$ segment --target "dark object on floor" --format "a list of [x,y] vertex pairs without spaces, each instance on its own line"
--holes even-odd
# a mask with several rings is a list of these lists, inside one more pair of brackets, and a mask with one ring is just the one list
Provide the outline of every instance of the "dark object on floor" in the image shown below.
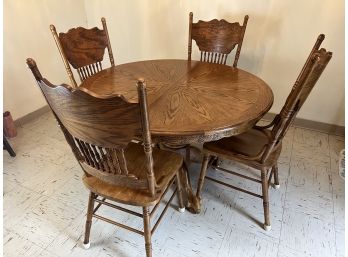
[[8,111],[7,111],[3,113],[3,131],[4,135],[8,138],[12,138],[17,136],[17,131],[13,120],[10,112]]
[[15,157],[16,155],[16,154],[7,140],[5,136],[3,136],[3,149],[8,151],[11,157]]

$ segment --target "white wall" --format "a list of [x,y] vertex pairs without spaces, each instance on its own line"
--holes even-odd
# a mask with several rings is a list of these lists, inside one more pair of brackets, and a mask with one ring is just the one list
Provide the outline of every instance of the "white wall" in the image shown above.
[[78,0],[71,1],[67,0],[5,0],[3,5],[4,11],[4,68],[3,72],[4,76],[3,86],[4,94],[4,110],[11,111],[13,118],[17,119],[46,105],[46,103],[34,80],[33,75],[26,65],[26,58],[30,57],[36,60],[38,66],[44,76],[54,83],[69,82],[57,48],[49,28],[49,24],[55,24],[58,32],[67,30],[77,24],[86,25],[86,17],[84,9],[84,0]]
[[[118,0],[42,1],[11,1],[7,0],[4,5],[4,45],[4,93],[12,102],[5,100],[4,105],[19,117],[43,105],[43,101],[34,87],[24,63],[26,56],[36,57],[43,74],[55,82],[69,82],[48,28],[49,23],[54,23],[60,32],[69,28],[86,24],[90,27],[101,26],[100,18],[104,16],[107,22],[115,59],[117,64],[145,59],[168,58],[187,58],[188,13],[193,10],[195,22],[199,19],[206,20],[216,18],[242,22],[244,15],[248,13],[250,17],[238,66],[257,75],[270,85],[276,97],[271,112],[279,112],[317,36],[322,32],[327,36],[322,46],[333,52],[333,58],[298,116],[307,119],[340,125],[344,125],[344,0],[314,0],[270,0],[266,1],[244,0],[194,0],[190,1],[180,0]],[[35,33],[26,29],[29,20],[35,24]],[[29,105],[20,108],[16,105],[24,102]],[[11,18],[10,13],[18,13]],[[17,32],[24,32],[24,36]],[[11,24],[17,24],[11,28]]]

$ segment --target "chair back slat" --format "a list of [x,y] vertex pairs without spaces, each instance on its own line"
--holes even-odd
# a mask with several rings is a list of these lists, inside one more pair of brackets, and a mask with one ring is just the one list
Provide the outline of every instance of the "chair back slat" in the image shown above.
[[230,23],[223,19],[221,20],[214,19],[210,21],[203,21],[199,20],[197,23],[193,23],[193,13],[191,12],[189,16],[189,34],[188,55],[188,59],[191,60],[192,46],[192,41],[194,39],[201,53],[200,61],[213,63],[226,64],[227,58],[236,45],[238,46],[236,52],[233,67],[237,66],[243,40],[248,19],[248,14],[244,18],[243,26],[238,23],[239,22]]
[[81,81],[83,81],[88,78],[88,77],[93,75],[101,71],[102,69],[102,64],[101,62],[97,62],[78,68],[77,67],[77,72],[79,76]]
[[103,61],[106,47],[107,48],[111,65],[114,66],[114,60],[105,18],[102,19],[103,30],[99,29],[96,27],[89,29],[81,27],[71,29],[67,32],[57,34],[54,24],[50,26],[53,35],[61,55],[68,74],[74,87],[78,87],[70,68],[70,64],[76,70],[80,78],[81,82],[90,76],[102,70],[101,62]]
[[[151,142],[151,135],[149,131],[149,126],[146,96],[146,90],[144,81],[139,81],[137,85],[139,96],[139,102],[129,102],[122,96],[117,95],[108,97],[99,96],[83,88],[74,89],[66,85],[55,86],[42,77],[37,68],[36,64],[32,59],[28,59],[27,62],[32,71],[43,94],[59,123],[66,138],[81,166],[87,174],[97,177],[105,182],[127,187],[134,187],[142,189],[147,189],[151,195],[155,194],[156,184],[153,170],[153,166]],[[147,170],[146,174],[134,174],[129,171],[126,156],[127,148],[132,139],[143,136],[144,146],[144,159],[147,163]]]
[[275,123],[272,130],[272,139],[266,150],[263,155],[262,160],[266,160],[269,155],[276,146],[281,142],[287,131],[293,122],[297,114],[308,97],[310,93],[326,67],[332,56],[332,53],[327,51],[323,48],[319,50],[320,45],[324,39],[324,35],[319,35],[319,36],[296,81],[283,107],[280,112],[276,117]]

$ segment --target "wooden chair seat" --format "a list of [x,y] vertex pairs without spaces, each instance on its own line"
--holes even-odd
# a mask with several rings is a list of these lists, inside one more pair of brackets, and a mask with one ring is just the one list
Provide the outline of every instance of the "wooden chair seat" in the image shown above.
[[[252,129],[244,133],[236,136],[225,138],[219,139],[221,140],[205,143],[203,146],[203,152],[212,155],[226,159],[230,159],[245,163],[252,167],[261,168],[261,157],[251,161],[249,157],[254,157],[259,155],[267,144],[268,144],[271,137],[271,130],[264,130]],[[270,155],[270,158],[267,158],[265,163],[262,164],[262,166],[272,167],[278,158],[281,152],[281,141]]]
[[[163,193],[167,186],[177,173],[177,172],[181,167],[183,163],[183,157],[180,155],[175,153],[154,148],[153,151],[154,168],[154,173],[158,187],[155,195],[151,196],[147,190],[136,189],[113,185],[92,176],[83,176],[83,182],[87,188],[94,193],[117,202],[139,206],[150,206],[155,204],[160,200]],[[125,150],[125,155],[129,171],[130,174],[134,175],[140,179],[146,179],[146,158],[142,144],[130,143]]]

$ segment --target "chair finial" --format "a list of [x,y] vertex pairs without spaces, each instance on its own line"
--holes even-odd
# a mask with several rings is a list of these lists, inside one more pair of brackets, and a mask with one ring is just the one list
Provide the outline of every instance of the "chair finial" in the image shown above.
[[31,70],[34,76],[37,81],[41,81],[43,78],[36,64],[35,60],[31,58],[27,58],[26,61],[27,65]]
[[143,89],[146,88],[146,86],[145,79],[143,78],[139,78],[137,82],[138,89],[139,88]]

